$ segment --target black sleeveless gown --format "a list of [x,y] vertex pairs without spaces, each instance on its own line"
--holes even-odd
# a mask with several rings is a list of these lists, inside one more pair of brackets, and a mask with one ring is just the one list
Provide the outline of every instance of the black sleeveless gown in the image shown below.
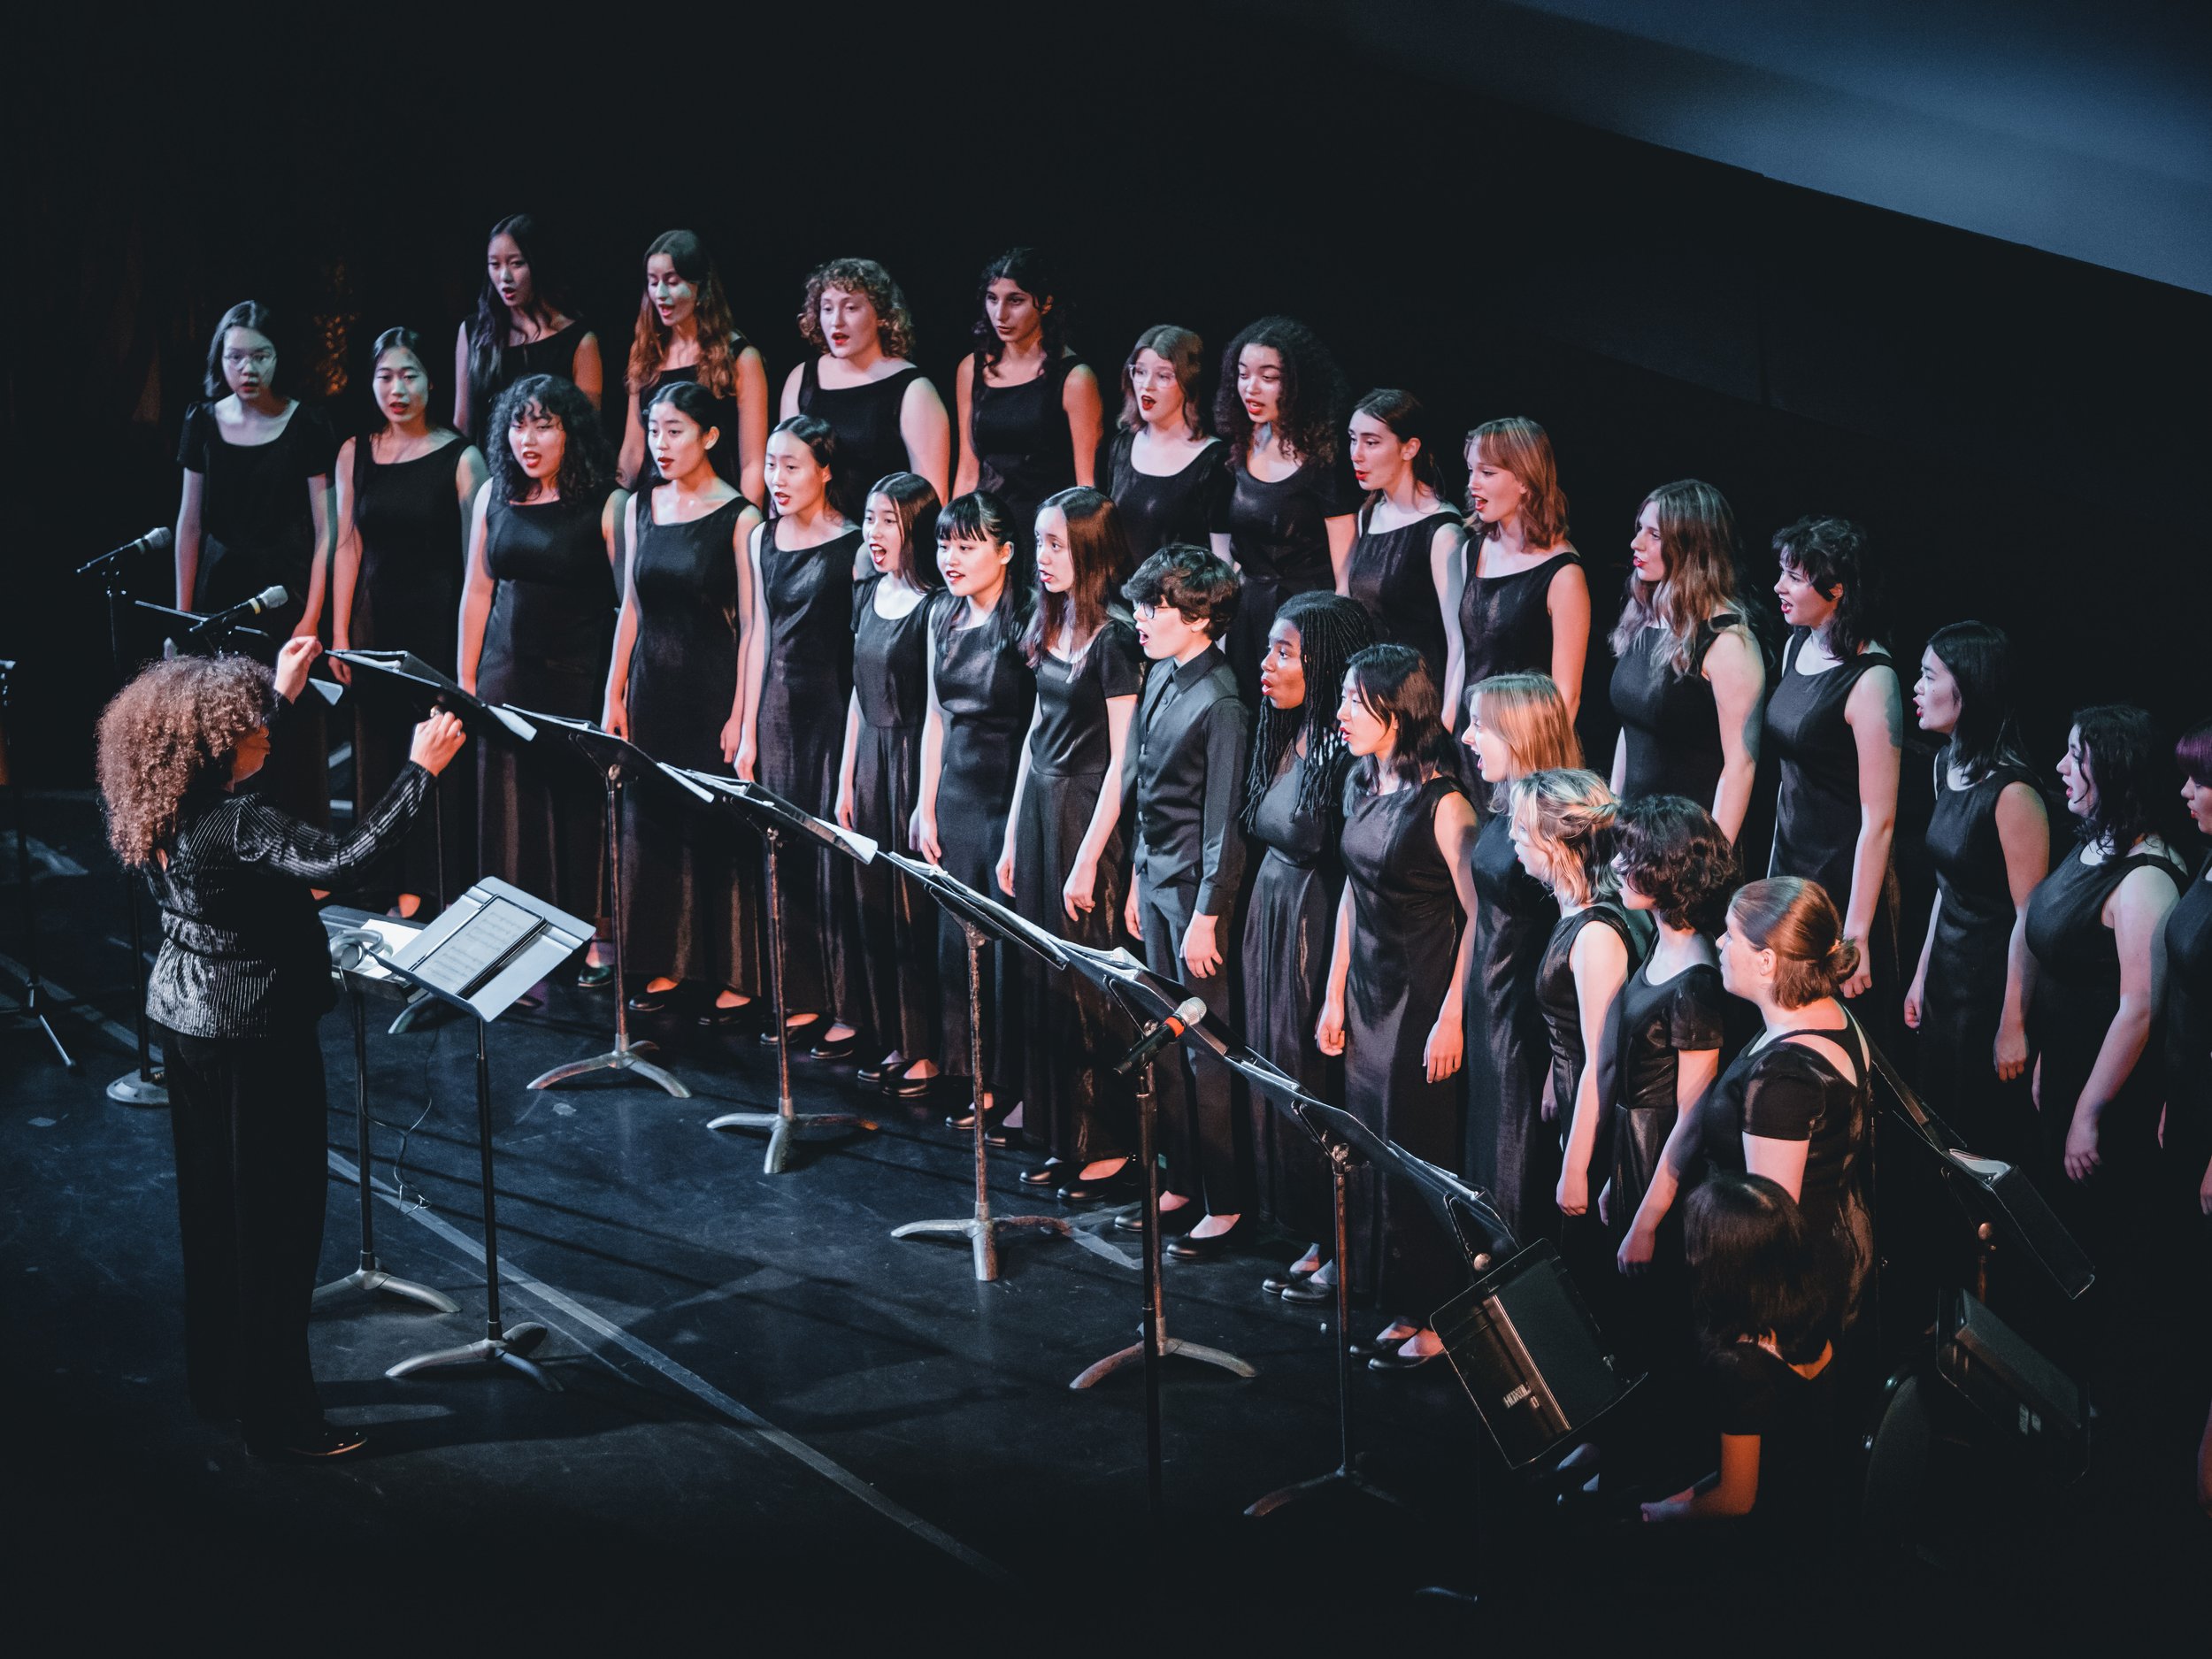
[[[713,418],[720,434],[708,457],[718,476],[741,491],[742,449],[739,437],[740,403],[733,380],[729,395],[709,394],[713,405]],[[663,386],[674,383],[699,384],[699,370],[695,364],[662,370],[639,394],[640,412]],[[637,480],[640,490],[649,488],[657,482],[649,454],[643,463],[643,475]],[[747,349],[749,342],[741,335],[733,338],[732,349],[733,358]]]
[[1523,1240],[1532,1240],[1556,1214],[1553,1196],[1559,1171],[1558,1134],[1541,1117],[1549,1063],[1549,1041],[1535,987],[1558,910],[1551,893],[1520,865],[1511,844],[1509,815],[1494,811],[1480,826],[1471,863],[1478,902],[1470,986],[1463,998],[1466,1027],[1468,1129],[1461,1168],[1473,1183],[1492,1194],[1502,1216]]
[[[926,596],[902,617],[889,619],[878,613],[874,601],[884,577],[875,576],[856,589],[854,615],[854,689],[862,716],[854,769],[854,828],[888,849],[913,857],[912,818],[919,795],[921,737],[927,713],[926,634],[943,595]],[[894,1048],[909,1060],[939,1060],[936,926],[933,907],[885,861],[855,866],[859,951],[851,985],[857,1004],[849,1012],[886,1052]]]
[[[1107,704],[1110,698],[1138,696],[1143,681],[1143,658],[1131,622],[1115,614],[1072,664],[1044,650],[1035,669],[1037,718],[1017,822],[1014,908],[1025,918],[1059,937],[1101,950],[1114,948],[1127,889],[1129,846],[1118,825],[1099,857],[1093,909],[1079,923],[1068,920],[1061,894],[1101,795],[1110,756]],[[1022,1056],[1024,1116],[1031,1135],[1046,1139],[1053,1156],[1070,1166],[1124,1155],[1133,1144],[1129,1094],[1110,1069],[1128,1041],[1128,1025],[1087,980],[1027,960],[1005,964],[1009,985],[1018,979],[1025,1015],[1017,1043]]]
[[1179,472],[1163,476],[1140,472],[1133,461],[1136,433],[1117,426],[1102,446],[1095,474],[1100,488],[1115,501],[1136,565],[1167,545],[1185,544],[1210,549],[1210,535],[1229,531],[1228,505],[1232,487],[1227,445],[1212,440]]
[[[767,633],[765,669],[757,720],[757,776],[762,786],[819,819],[832,818],[841,764],[845,718],[853,686],[853,569],[861,538],[856,526],[809,549],[784,549],[776,541],[781,520],[771,520],[757,532],[760,617]],[[785,1005],[788,1011],[844,1015],[853,1003],[852,965],[857,923],[854,887],[841,868],[844,857],[824,846],[787,843],[779,859]]]
[[[964,604],[955,598],[941,606],[935,626],[935,692],[945,722],[935,816],[943,870],[987,895],[994,892],[1020,750],[1033,713],[1036,682],[1020,648],[1021,620],[1006,611],[1013,600],[1009,593],[984,622],[970,628],[955,626]],[[943,1064],[955,1075],[971,1069],[969,982],[964,932],[955,920],[940,912],[939,959],[942,1000]],[[1008,1067],[999,1048],[1002,994],[996,946],[987,945],[979,957],[984,1088],[1018,1088],[1024,1080]]]
[[[409,651],[448,677],[457,671],[458,606],[465,553],[457,471],[470,445],[460,437],[414,459],[384,465],[375,461],[371,433],[357,437],[350,480],[354,526],[362,548],[348,634],[356,649]],[[438,895],[457,896],[472,878],[474,861],[474,765],[448,766],[434,786],[432,809],[419,814],[407,832],[396,871],[396,890],[422,896],[426,918]],[[404,766],[413,723],[411,714],[372,706],[363,698],[355,706],[356,810],[380,800]]]
[[[1563,567],[1580,565],[1578,554],[1564,550],[1526,570],[1501,576],[1476,575],[1480,543],[1471,541],[1466,550],[1468,567],[1462,590],[1459,616],[1465,685],[1471,689],[1486,679],[1510,673],[1553,673],[1554,636],[1548,606],[1549,586]],[[1561,687],[1563,693],[1578,691],[1578,687]]]
[[[1433,818],[1444,796],[1461,792],[1455,780],[1437,778],[1387,794],[1370,794],[1348,782],[1341,856],[1354,899],[1346,1004],[1346,1108],[1410,1153],[1448,1167],[1459,1150],[1459,1087],[1455,1079],[1428,1081],[1424,1052],[1451,982],[1463,918],[1451,871],[1437,846]],[[1464,1283],[1463,1262],[1454,1242],[1420,1196],[1363,1168],[1354,1184],[1354,1284],[1372,1286],[1383,1307],[1427,1325],[1432,1310]]]
[[1231,495],[1226,524],[1242,581],[1238,611],[1224,648],[1248,699],[1256,698],[1259,667],[1275,617],[1285,601],[1299,593],[1334,590],[1335,581],[1326,521],[1356,514],[1363,498],[1343,465],[1308,457],[1288,477],[1269,482],[1251,474],[1245,456],[1230,457]]
[[845,491],[857,506],[873,484],[887,475],[912,470],[899,419],[907,390],[923,373],[912,364],[880,380],[849,388],[823,388],[818,380],[818,358],[810,357],[803,365],[797,399],[799,411],[827,421],[836,436],[838,468],[845,474]]
[[1999,798],[2012,783],[2034,783],[2024,767],[2003,762],[1965,788],[1949,787],[1947,758],[1939,753],[1934,765],[1934,804],[1925,837],[1940,902],[1929,957],[1918,1047],[1920,1090],[1932,1109],[1963,1136],[1970,1150],[2026,1166],[2037,1137],[2028,1072],[2008,1083],[1997,1078],[1993,1057],[2007,978],[2007,958],[2016,913],[1995,816]]
[[504,433],[489,434],[486,431],[499,396],[518,381],[534,375],[545,374],[573,380],[575,354],[588,328],[579,319],[553,334],[528,342],[503,344],[495,355],[494,370],[480,386],[472,376],[470,390],[471,432],[466,435],[488,453],[492,443],[506,442]]
[[[482,701],[595,722],[601,711],[618,594],[601,527],[604,501],[513,503],[494,500],[487,511],[485,553],[495,587],[479,664],[478,692]],[[558,742],[542,735],[530,745],[488,741],[479,746],[480,868],[582,918],[599,918],[604,819],[603,786]]]
[[[1315,1034],[1332,956],[1335,918],[1343,878],[1338,845],[1341,831],[1341,788],[1331,788],[1314,810],[1300,809],[1302,763],[1294,745],[1286,745],[1246,831],[1248,845],[1260,849],[1242,931],[1243,1030],[1251,1047],[1320,1100],[1342,1101],[1341,1061],[1320,1053]],[[1333,1254],[1333,1184],[1325,1158],[1306,1131],[1255,1093],[1248,1100],[1256,1191],[1264,1212],[1293,1233],[1325,1242],[1325,1254]]]
[[1432,542],[1441,526],[1462,523],[1460,513],[1447,508],[1386,531],[1371,529],[1371,505],[1359,513],[1359,532],[1349,552],[1347,572],[1348,595],[1362,604],[1375,625],[1376,641],[1408,644],[1421,651],[1440,697],[1444,690],[1447,652],[1447,620],[1437,595],[1431,560]]
[[1610,683],[1610,697],[1626,747],[1622,798],[1665,794],[1683,795],[1710,810],[1725,763],[1713,687],[1702,675],[1702,664],[1723,628],[1710,618],[1700,624],[1686,672],[1677,672],[1669,656],[1673,641],[1663,627],[1642,628],[1617,662]]
[[[737,497],[695,520],[663,525],[652,521],[652,491],[636,497],[637,541],[631,565],[638,617],[626,685],[631,741],[669,764],[730,776],[720,742],[737,692],[741,641],[735,541],[745,503]],[[672,785],[625,791],[625,966],[632,974],[697,981],[755,995],[763,986],[758,960],[760,927],[757,844],[725,814],[710,819],[674,797]]]
[[[1886,652],[1870,649],[1818,674],[1803,674],[1795,666],[1809,630],[1793,629],[1770,696],[1764,722],[1768,748],[1780,764],[1775,833],[1768,874],[1818,880],[1842,916],[1851,898],[1853,864],[1860,824],[1857,746],[1844,710],[1858,680],[1873,669],[1894,666]],[[1897,941],[1898,887],[1893,865],[1885,869],[1868,935],[1861,943],[1871,970],[1870,988],[1852,1002],[1853,1014],[1877,1046],[1893,1053],[1901,1017]]]
[[993,387],[987,381],[980,351],[972,363],[969,441],[979,465],[978,488],[996,495],[1012,515],[1018,544],[1025,552],[1033,549],[1035,514],[1045,498],[1076,483],[1071,432],[1063,403],[1064,382],[1080,360],[1067,355],[1047,362],[1039,376],[1016,386]]

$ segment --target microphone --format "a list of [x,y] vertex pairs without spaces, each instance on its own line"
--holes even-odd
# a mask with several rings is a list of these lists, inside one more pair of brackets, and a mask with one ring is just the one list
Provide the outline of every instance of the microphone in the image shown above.
[[1204,1000],[1193,995],[1145,1032],[1137,1043],[1114,1068],[1118,1074],[1125,1074],[1201,1022],[1208,1010]]
[[119,561],[140,554],[165,555],[170,552],[173,545],[173,534],[168,526],[157,526],[137,538],[78,567],[76,574],[83,574],[111,561]]
[[211,630],[228,626],[285,604],[290,596],[281,585],[272,585],[247,600],[202,618],[188,633],[188,638]]

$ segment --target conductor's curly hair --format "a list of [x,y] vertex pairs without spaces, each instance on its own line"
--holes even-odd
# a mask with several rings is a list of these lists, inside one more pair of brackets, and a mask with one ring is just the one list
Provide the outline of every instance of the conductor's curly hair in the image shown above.
[[125,865],[139,868],[152,863],[157,850],[173,842],[184,805],[193,793],[227,775],[232,756],[242,740],[269,719],[273,703],[273,678],[269,669],[250,659],[183,657],[150,664],[109,703],[98,723],[96,769],[111,845]]

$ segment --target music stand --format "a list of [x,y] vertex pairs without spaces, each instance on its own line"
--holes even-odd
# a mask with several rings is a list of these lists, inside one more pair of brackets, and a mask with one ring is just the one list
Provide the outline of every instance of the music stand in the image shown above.
[[572,750],[601,774],[604,786],[605,856],[609,872],[614,965],[615,1045],[610,1051],[552,1068],[530,1082],[529,1088],[549,1088],[602,1070],[632,1072],[680,1099],[691,1098],[689,1087],[658,1064],[641,1057],[657,1048],[649,1040],[633,1041],[628,1033],[625,958],[626,918],[621,868],[621,802],[636,779],[660,774],[659,764],[640,749],[585,720],[516,709],[501,710],[566,739]]
[[983,1070],[979,977],[981,950],[993,937],[1025,948],[1054,970],[1065,971],[1068,961],[1061,942],[1003,906],[974,891],[937,866],[887,850],[879,854],[920,884],[961,926],[965,939],[968,966],[970,1061],[976,1097],[972,1117],[974,1207],[970,1217],[910,1222],[893,1229],[891,1237],[964,1237],[971,1240],[975,1279],[992,1281],[998,1276],[996,1240],[1000,1232],[1041,1232],[1067,1238],[1071,1229],[1066,1218],[1035,1215],[995,1217],[991,1214],[987,1185],[987,1145],[985,1116],[981,1105]]
[[763,1172],[772,1175],[785,1172],[790,1144],[795,1139],[832,1135],[877,1127],[871,1120],[849,1112],[796,1112],[790,1086],[789,1039],[784,987],[782,922],[779,854],[784,842],[795,835],[807,837],[865,863],[875,855],[874,842],[816,818],[756,783],[710,772],[664,766],[661,769],[726,812],[733,812],[757,832],[765,845],[765,880],[769,902],[771,985],[778,1073],[778,1107],[772,1112],[745,1110],[722,1114],[708,1121],[709,1130],[765,1128],[769,1133]]
[[559,1385],[527,1357],[547,1335],[545,1326],[533,1322],[504,1329],[500,1312],[488,1034],[489,1025],[534,984],[591,940],[592,926],[496,878],[484,878],[467,890],[434,922],[384,962],[390,972],[469,1014],[476,1021],[476,1075],[488,1298],[487,1336],[474,1342],[411,1356],[387,1369],[386,1375],[397,1379],[429,1369],[489,1363],[508,1365],[554,1393]]
[[266,632],[241,620],[221,621],[219,613],[205,614],[138,599],[131,604],[134,611],[168,626],[183,625],[165,636],[164,656],[232,654],[248,656],[272,665],[282,641]]
[[356,1071],[354,1091],[360,1238],[358,1264],[354,1271],[316,1289],[312,1300],[319,1303],[349,1292],[390,1294],[419,1303],[441,1313],[458,1313],[460,1305],[439,1291],[382,1270],[374,1242],[368,1105],[365,998],[368,992],[403,998],[411,989],[405,981],[388,970],[380,953],[405,946],[422,928],[417,924],[342,907],[329,907],[319,913],[333,949],[333,966],[344,981],[351,1014]]
[[[24,996],[19,1007],[7,1011],[35,1022],[46,1035],[66,1070],[76,1071],[80,1065],[53,1025],[52,1016],[58,1007],[47,992],[40,967],[36,911],[32,892],[32,871],[21,789],[12,762],[0,754],[0,779],[13,808],[19,915],[24,935]],[[12,659],[0,659],[0,743],[4,743],[12,681],[17,664]]]

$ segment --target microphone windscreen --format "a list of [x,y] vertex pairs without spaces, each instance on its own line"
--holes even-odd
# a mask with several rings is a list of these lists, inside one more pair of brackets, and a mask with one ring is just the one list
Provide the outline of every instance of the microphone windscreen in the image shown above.
[[289,596],[287,589],[280,585],[272,585],[262,591],[257,597],[259,603],[264,609],[275,609],[286,603]]
[[161,526],[150,531],[143,539],[144,547],[150,554],[161,555],[169,553],[173,546],[173,533],[168,526]]
[[1180,1004],[1174,1011],[1174,1018],[1187,1026],[1195,1025],[1202,1021],[1207,1012],[1207,1005],[1202,998],[1192,996]]

